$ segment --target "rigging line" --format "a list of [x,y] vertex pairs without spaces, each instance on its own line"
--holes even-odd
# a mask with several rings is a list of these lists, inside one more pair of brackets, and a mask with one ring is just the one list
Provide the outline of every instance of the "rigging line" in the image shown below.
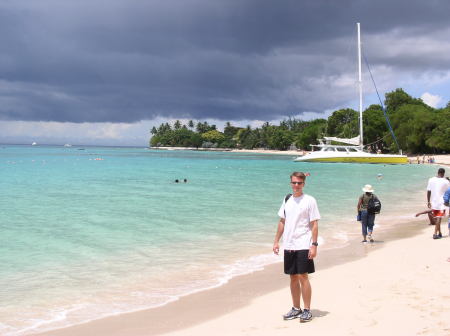
[[380,97],[378,90],[371,71],[369,64],[365,55],[363,53],[363,57],[368,70],[374,86],[383,112],[385,117],[390,131],[399,151],[401,151],[401,150],[396,138],[391,125],[385,108]]
[[389,134],[388,132],[386,135],[379,139],[374,142],[364,145],[364,147],[367,147],[371,145],[384,140]]

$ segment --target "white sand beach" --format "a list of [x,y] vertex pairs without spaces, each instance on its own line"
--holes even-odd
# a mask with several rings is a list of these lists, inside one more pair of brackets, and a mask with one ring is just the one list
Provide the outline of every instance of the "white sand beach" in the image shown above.
[[450,335],[450,322],[448,313],[450,308],[450,295],[447,289],[450,284],[450,267],[449,238],[436,241],[430,239],[430,229],[425,229],[417,236],[386,243],[386,247],[369,252],[366,257],[318,272],[312,277],[314,296],[314,312],[315,318],[312,322],[300,324],[298,320],[283,321],[280,316],[283,310],[288,310],[290,297],[288,287],[257,298],[248,306],[213,320],[191,328],[167,334],[171,336],[192,335],[208,335],[213,329],[215,335],[293,335],[298,333],[317,335]]
[[396,335],[400,336],[423,335],[450,335],[450,293],[450,242],[446,222],[443,226],[444,239],[432,240],[432,229],[423,218],[415,218],[411,214],[411,220],[405,223],[385,223],[389,229],[379,231],[374,244],[362,244],[355,240],[343,248],[320,251],[316,261],[316,272],[311,277],[313,292],[312,310],[315,317],[312,322],[300,324],[299,320],[283,321],[281,315],[290,309],[291,303],[287,276],[282,275],[282,263],[268,266],[265,270],[234,278],[226,285],[184,297],[177,301],[159,308],[115,316],[42,334],[57,336],[81,335],[85,336],[120,335],[126,336],[161,335],[179,336],[194,335],[256,335],[260,336],[306,334],[331,335]]
[[[302,155],[308,152],[305,151],[297,150],[286,150],[286,151],[262,149],[223,149],[219,148],[215,149],[200,149],[185,147],[153,147],[150,149],[171,150],[192,150],[215,151],[227,151],[239,153],[255,153],[262,154],[289,155],[294,157]],[[412,155],[408,157],[411,163],[416,164],[419,158],[422,162],[424,158],[434,157],[435,161],[434,164],[441,165],[450,166],[450,155],[446,154],[441,154],[437,155],[433,154],[423,154],[418,156],[416,155]]]

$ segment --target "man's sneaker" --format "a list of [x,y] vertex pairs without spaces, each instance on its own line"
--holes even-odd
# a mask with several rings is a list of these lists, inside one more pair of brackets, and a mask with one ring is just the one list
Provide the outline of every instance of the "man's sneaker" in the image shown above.
[[442,233],[439,233],[438,236],[440,238],[442,238]]
[[302,310],[294,307],[292,307],[290,311],[287,313],[283,315],[283,319],[286,320],[291,320],[297,318],[302,314]]
[[304,309],[302,313],[300,314],[299,319],[300,317],[300,322],[308,322],[312,320],[312,315],[309,309]]
[[439,239],[442,238],[438,236],[440,235],[434,234],[433,235],[433,239]]

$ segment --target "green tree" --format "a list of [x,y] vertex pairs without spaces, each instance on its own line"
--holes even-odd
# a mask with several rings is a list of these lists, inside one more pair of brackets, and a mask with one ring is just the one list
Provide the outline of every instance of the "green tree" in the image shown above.
[[384,103],[389,114],[395,113],[396,110],[401,106],[407,104],[414,104],[418,102],[417,100],[416,100],[408,94],[402,89],[398,88],[390,93],[386,93],[385,98],[385,103]]
[[[392,124],[400,146],[404,150],[410,153],[424,153],[432,151],[432,150],[426,143],[436,125],[434,113],[428,108],[423,105],[411,104],[406,104],[398,107],[395,113],[392,117]],[[392,140],[390,140],[390,149],[395,152],[395,146]]]
[[334,112],[332,114],[328,119],[328,123],[327,134],[331,136],[343,138],[353,138],[359,134],[359,113],[352,109],[341,109]]
[[192,132],[192,134],[189,140],[189,145],[190,147],[194,147],[198,149],[202,144],[203,143],[203,139],[201,135],[197,133]]
[[204,133],[208,132],[208,131],[216,129],[216,126],[214,125],[210,126],[207,121],[203,122],[198,122],[196,127],[196,131],[201,134]]
[[204,140],[212,143],[218,143],[222,142],[225,138],[224,134],[216,130],[211,130],[206,132],[201,135]]
[[284,150],[288,149],[289,146],[293,143],[294,139],[294,135],[292,131],[284,129],[285,128],[279,127],[274,127],[268,140],[269,142],[268,144],[270,149]]
[[431,134],[425,142],[428,147],[435,149],[438,151],[446,153],[450,152],[450,105],[447,103],[447,107],[435,114],[436,120],[436,127],[432,130]]
[[364,128],[363,137],[364,137],[363,141],[365,145],[370,145],[371,152],[375,152],[379,150],[383,151],[387,146],[386,142],[382,139],[389,133],[385,117],[381,105],[370,105],[363,113],[363,130]]
[[314,145],[318,144],[318,140],[323,138],[324,135],[327,128],[328,121],[324,119],[318,119],[306,122],[306,126],[301,133],[298,134],[295,140],[296,147],[305,150],[311,150],[310,145]]
[[194,132],[185,128],[181,128],[174,130],[170,133],[170,138],[168,141],[172,146],[181,147],[186,147],[190,146],[190,140]]
[[245,128],[239,129],[238,133],[237,131],[236,137],[238,141],[238,146],[247,149],[252,149],[256,147],[258,143],[258,139],[257,135],[253,132],[250,126],[248,126]]
[[231,139],[236,135],[240,128],[232,126],[230,122],[227,122],[224,128],[224,132],[223,132],[225,136],[226,137]]

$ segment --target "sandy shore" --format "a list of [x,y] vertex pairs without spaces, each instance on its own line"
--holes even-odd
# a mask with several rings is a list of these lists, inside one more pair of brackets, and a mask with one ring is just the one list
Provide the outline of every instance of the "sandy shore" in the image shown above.
[[283,321],[281,317],[290,307],[290,293],[288,287],[288,278],[282,274],[282,264],[269,265],[265,270],[234,278],[227,284],[221,287],[187,296],[160,308],[115,316],[43,334],[57,336],[81,335],[85,336],[120,335],[126,336],[161,335],[179,336],[194,335],[292,335],[296,333],[346,335],[374,335],[393,334],[401,336],[420,335],[450,335],[450,320],[447,315],[450,310],[450,261],[449,239],[446,225],[443,226],[444,238],[440,240],[431,239],[432,230],[423,219],[412,218],[407,223],[392,225],[390,229],[378,231],[375,244],[362,244],[358,241],[354,241],[344,248],[320,251],[316,263],[317,272],[311,276],[313,288],[313,307],[314,321],[301,325],[298,320]]
[[[173,150],[189,150],[212,151],[226,151],[238,153],[256,153],[260,154],[283,155],[298,156],[307,153],[304,151],[290,150],[282,151],[276,150],[254,149],[217,149],[201,149],[181,147],[156,147],[150,149]],[[425,156],[426,158],[430,157],[434,157],[435,161],[434,164],[441,165],[450,166],[450,155],[446,154],[435,155],[433,154],[426,154],[424,155],[414,155],[408,157],[411,163],[417,164],[418,158],[422,162]]]

